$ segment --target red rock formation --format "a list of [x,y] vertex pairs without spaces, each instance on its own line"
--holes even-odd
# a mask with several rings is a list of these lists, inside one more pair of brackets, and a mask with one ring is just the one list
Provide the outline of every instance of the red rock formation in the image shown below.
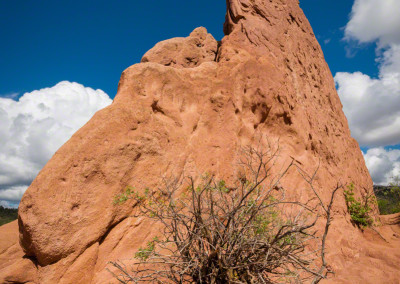
[[[19,245],[16,236],[17,225],[13,223],[0,228],[0,234],[7,233],[6,241],[0,243],[0,283],[111,283],[113,278],[106,269],[108,260],[131,259],[134,253],[157,229],[145,219],[130,218],[131,206],[113,206],[113,197],[129,184],[139,189],[158,185],[162,175],[195,175],[207,171],[229,180],[237,171],[237,158],[241,146],[257,143],[260,136],[280,141],[281,151],[280,164],[289,163],[293,157],[306,171],[312,172],[320,163],[316,184],[323,199],[327,201],[335,184],[354,182],[360,195],[362,190],[372,190],[372,182],[357,142],[351,136],[331,74],[310,26],[296,0],[229,0],[224,30],[226,35],[219,45],[203,28],[196,29],[187,39],[172,39],[159,43],[143,57],[142,63],[134,65],[123,72],[116,97],[112,105],[99,112],[58,151],[36,178],[23,197],[19,210]],[[336,272],[335,277],[325,283],[397,283],[400,276],[397,266],[400,259],[399,225],[388,225],[378,228],[387,241],[370,229],[363,233],[351,224],[342,194],[336,200],[334,221],[328,237],[328,261]],[[283,185],[292,189],[293,196],[300,196],[304,180],[293,172],[284,180]]]

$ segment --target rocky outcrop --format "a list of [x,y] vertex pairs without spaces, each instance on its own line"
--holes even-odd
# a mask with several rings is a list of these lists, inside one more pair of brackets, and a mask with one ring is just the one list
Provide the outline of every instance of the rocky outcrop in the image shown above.
[[208,34],[206,28],[197,28],[186,38],[175,38],[163,41],[158,43],[144,55],[141,61],[142,63],[153,62],[161,64],[165,66],[169,66],[177,68],[189,68],[196,67],[205,62],[215,61],[218,47],[218,43],[211,34]]
[[[117,95],[112,105],[100,111],[59,150],[39,174],[25,194],[19,208],[19,245],[14,238],[0,248],[0,282],[67,283],[112,283],[112,275],[106,270],[109,261],[119,259],[131,259],[134,253],[159,228],[145,219],[130,217],[133,205],[115,206],[112,199],[128,185],[141,190],[145,187],[155,187],[160,184],[162,176],[197,175],[208,172],[230,181],[238,172],[237,160],[242,146],[279,140],[281,150],[278,168],[294,159],[305,171],[312,172],[319,167],[315,185],[324,201],[328,200],[335,184],[354,182],[357,186],[357,194],[372,190],[372,181],[357,143],[351,136],[334,83],[332,76],[310,26],[296,0],[229,0],[224,30],[226,35],[219,44],[202,28],[196,29],[189,37],[164,41],[145,54],[141,63],[132,66],[122,73]],[[351,224],[342,194],[336,199],[334,219],[327,245],[328,261],[336,273],[331,283],[395,283],[400,277],[397,265],[400,255],[396,224],[389,224],[380,229],[385,241],[373,230],[360,231]],[[291,172],[281,184],[290,189],[294,197],[303,195],[304,181],[296,172]],[[7,229],[14,237],[17,225],[13,223],[6,228],[0,227],[0,233]]]

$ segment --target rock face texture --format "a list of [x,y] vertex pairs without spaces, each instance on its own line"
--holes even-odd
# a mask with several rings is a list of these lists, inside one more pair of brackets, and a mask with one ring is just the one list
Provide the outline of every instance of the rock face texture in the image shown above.
[[[319,164],[315,186],[326,202],[337,183],[356,183],[358,195],[372,190],[372,181],[357,143],[351,136],[333,80],[321,49],[297,0],[228,0],[226,20],[224,27],[225,36],[219,44],[204,28],[198,28],[187,38],[172,39],[159,43],[144,55],[141,63],[132,66],[122,73],[117,95],[112,105],[100,111],[65,144],[57,152],[36,178],[23,197],[19,209],[19,221],[0,228],[0,239],[6,234],[7,241],[0,241],[0,283],[111,283],[116,282],[107,270],[109,260],[130,259],[135,253],[158,228],[145,219],[129,217],[133,206],[113,206],[113,198],[128,185],[141,189],[159,185],[162,175],[177,176],[182,174],[196,176],[207,171],[229,180],[237,173],[237,163],[240,147],[260,143],[265,146],[268,140],[279,141],[281,149],[279,164],[284,165],[294,159],[306,172],[313,172]],[[378,229],[382,237],[372,230],[362,232],[351,224],[342,193],[335,202],[334,219],[328,238],[327,251],[328,262],[336,274],[324,283],[398,283],[400,276],[398,265],[400,258],[400,228],[395,217],[384,221]],[[294,196],[302,194],[300,189],[304,184],[302,178],[293,171],[283,182],[284,187],[291,188]]]
[[144,55],[141,61],[142,63],[151,62],[159,63],[160,64],[177,68],[190,68],[198,66],[205,62],[215,61],[217,54],[218,44],[211,34],[208,34],[205,28],[197,28],[186,38],[174,38],[157,43],[155,47],[154,47]]

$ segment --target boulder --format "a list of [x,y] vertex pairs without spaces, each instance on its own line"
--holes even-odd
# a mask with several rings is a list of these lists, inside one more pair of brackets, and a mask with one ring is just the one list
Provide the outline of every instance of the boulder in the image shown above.
[[[144,55],[141,63],[133,65],[123,72],[118,87],[118,92],[112,105],[100,111],[65,144],[60,148],[39,174],[22,198],[19,209],[19,245],[14,241],[7,241],[5,246],[13,245],[13,249],[0,250],[0,258],[15,259],[19,262],[0,262],[0,283],[21,282],[23,269],[29,271],[29,277],[22,280],[37,283],[118,283],[107,270],[109,261],[131,259],[138,248],[160,229],[144,218],[130,217],[135,204],[114,205],[113,199],[129,185],[140,191],[147,187],[158,187],[164,177],[188,175],[197,177],[206,171],[229,181],[235,178],[239,171],[238,160],[241,148],[250,145],[267,146],[269,141],[279,141],[280,151],[278,166],[285,166],[293,160],[307,172],[313,172],[318,168],[315,185],[324,202],[328,201],[332,191],[338,183],[345,184],[352,182],[356,185],[356,196],[372,190],[372,182],[357,142],[352,138],[331,73],[309,23],[300,8],[297,0],[228,0],[224,28],[225,36],[219,44],[204,28],[195,29],[189,37],[173,39],[159,43]],[[379,228],[381,236],[372,230],[361,231],[351,224],[343,195],[339,194],[334,207],[334,219],[327,241],[327,260],[336,273],[327,283],[397,283],[400,273],[396,265],[400,259],[399,238],[391,233],[398,225],[389,224]],[[282,183],[294,198],[301,198],[306,183],[296,171],[289,173]],[[12,229],[12,239],[16,236],[16,223]]]

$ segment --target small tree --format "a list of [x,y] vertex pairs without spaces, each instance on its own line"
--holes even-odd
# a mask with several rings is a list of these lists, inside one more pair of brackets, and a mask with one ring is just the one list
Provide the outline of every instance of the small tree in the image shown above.
[[351,217],[353,223],[362,229],[373,225],[373,219],[371,215],[373,205],[376,201],[375,196],[373,192],[364,196],[362,199],[356,199],[354,195],[354,185],[355,184],[351,183],[344,192],[346,204]]
[[[122,203],[129,199],[135,199],[138,208],[137,216],[146,216],[161,224],[163,229],[160,235],[149,242],[145,248],[139,248],[130,270],[120,261],[110,262],[120,272],[112,274],[122,283],[139,283],[143,282],[162,283],[276,283],[284,281],[295,283],[306,280],[317,283],[330,272],[325,259],[325,241],[331,221],[331,210],[335,194],[340,187],[339,185],[333,190],[329,204],[325,205],[312,185],[316,173],[310,177],[292,161],[281,174],[273,176],[272,171],[280,148],[269,149],[265,152],[250,147],[245,149],[242,161],[243,173],[231,187],[223,180],[218,180],[212,175],[204,175],[198,184],[193,178],[188,178],[188,185],[182,189],[182,182],[177,179],[164,179],[164,186],[156,190],[146,189],[143,195],[128,187],[124,193],[116,197],[116,203]],[[286,190],[279,184],[291,167],[297,168],[312,190],[314,196],[306,202],[290,201],[286,198]],[[318,237],[314,228],[322,212],[326,220],[323,233]]]

